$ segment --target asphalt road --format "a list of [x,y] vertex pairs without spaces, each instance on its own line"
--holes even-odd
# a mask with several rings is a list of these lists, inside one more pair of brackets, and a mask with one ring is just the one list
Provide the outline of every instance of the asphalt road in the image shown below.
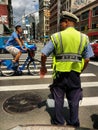
[[[38,74],[33,76],[27,74],[27,71],[24,72],[22,76],[4,77],[0,76],[0,126],[0,130],[6,130],[14,127],[18,125],[31,124],[51,124],[50,122],[50,118],[53,113],[54,106],[54,102],[51,98],[50,92],[48,87],[49,85],[52,81],[52,74],[51,65],[52,61],[50,56],[47,63],[48,72],[45,78],[41,80]],[[83,90],[83,94],[84,98],[82,102],[80,104],[79,116],[81,125],[81,127],[92,128],[98,129],[98,61],[94,60],[92,60],[89,64],[86,70],[81,75],[81,81]],[[65,97],[65,102],[64,109],[65,119],[69,118],[68,117],[68,106]],[[10,55],[6,55],[0,54],[0,58],[2,59],[5,57],[10,57]],[[40,59],[40,51],[36,54],[36,57]],[[21,57],[22,63],[26,54],[22,54],[24,55]],[[39,51],[42,48],[40,47],[39,47]],[[37,70],[39,71],[39,66]],[[33,100],[34,102],[31,101]],[[21,111],[20,109],[21,106]]]

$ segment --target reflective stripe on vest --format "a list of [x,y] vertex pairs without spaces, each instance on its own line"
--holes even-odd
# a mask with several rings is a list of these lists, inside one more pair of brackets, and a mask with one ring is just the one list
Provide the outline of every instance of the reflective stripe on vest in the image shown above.
[[[80,34],[81,36],[79,48],[77,54],[72,53],[74,54],[70,53],[69,54],[63,53],[63,46],[62,41],[62,37],[60,32],[58,32],[58,36],[60,45],[61,54],[57,54],[55,55],[56,59],[56,61],[61,62],[67,61],[74,62],[81,62],[82,60],[81,50],[82,46],[83,36],[81,32]],[[58,43],[56,39],[55,35],[52,36],[55,43],[56,45]]]
[[59,54],[61,55],[56,55],[56,61],[58,62],[62,61],[62,62],[66,61],[77,62],[81,62],[82,58],[82,56],[78,54]]

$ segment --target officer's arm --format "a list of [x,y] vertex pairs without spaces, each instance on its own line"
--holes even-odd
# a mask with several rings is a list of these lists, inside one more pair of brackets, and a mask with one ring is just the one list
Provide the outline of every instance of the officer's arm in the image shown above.
[[90,57],[94,56],[94,54],[90,44],[88,44],[85,48],[82,55],[84,59],[84,66],[82,72],[85,68],[86,69],[87,66],[90,60]]
[[42,50],[41,53],[42,51],[41,58],[41,62],[40,75],[41,78],[44,77],[45,74],[47,73],[46,64],[47,57],[53,52],[54,48],[54,46],[52,42],[51,43],[51,39],[45,46]]
[[47,72],[46,64],[47,56],[42,53],[41,58],[41,65],[40,72],[40,76],[42,79]]
[[84,68],[85,70],[90,60],[89,58],[87,59],[85,59],[84,62],[84,66],[82,70],[83,73],[84,70]]
[[47,56],[42,53],[41,58],[41,66],[43,67],[47,66],[46,65]]

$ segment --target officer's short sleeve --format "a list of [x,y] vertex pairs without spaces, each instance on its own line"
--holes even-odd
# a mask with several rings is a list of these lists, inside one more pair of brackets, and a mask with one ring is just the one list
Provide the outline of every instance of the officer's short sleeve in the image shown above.
[[47,43],[46,44],[42,50],[41,49],[41,53],[42,53],[47,56],[48,56],[53,52],[54,48],[54,46],[51,40]]
[[[84,49],[84,50],[82,54],[83,58],[86,59],[94,56],[94,55],[91,45],[88,43]],[[89,39],[87,39],[88,41],[89,43]]]

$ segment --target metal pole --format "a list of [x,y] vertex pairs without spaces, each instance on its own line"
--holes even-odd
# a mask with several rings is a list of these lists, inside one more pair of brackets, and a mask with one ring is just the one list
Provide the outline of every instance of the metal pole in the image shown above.
[[57,32],[61,31],[60,30],[60,9],[61,5],[60,0],[57,0],[57,13],[58,11],[57,18]]

